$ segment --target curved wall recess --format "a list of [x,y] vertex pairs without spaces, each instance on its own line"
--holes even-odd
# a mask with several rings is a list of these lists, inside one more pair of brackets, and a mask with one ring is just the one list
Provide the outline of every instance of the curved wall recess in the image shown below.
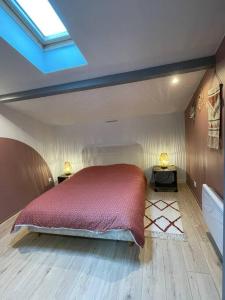
[[53,186],[53,177],[47,164],[37,151],[31,147],[19,141],[7,138],[0,138],[0,223],[20,210],[29,202]]

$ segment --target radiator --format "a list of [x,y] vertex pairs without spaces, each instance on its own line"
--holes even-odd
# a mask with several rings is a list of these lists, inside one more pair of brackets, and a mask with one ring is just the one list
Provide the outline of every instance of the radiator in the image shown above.
[[221,255],[223,254],[223,202],[221,198],[207,185],[203,183],[202,196],[202,205],[203,215],[206,223],[208,227],[209,231],[213,238],[219,250]]

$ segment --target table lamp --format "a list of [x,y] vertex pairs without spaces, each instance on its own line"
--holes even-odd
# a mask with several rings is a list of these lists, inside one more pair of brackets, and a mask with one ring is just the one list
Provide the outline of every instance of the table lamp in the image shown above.
[[165,169],[168,168],[169,162],[169,158],[167,153],[161,153],[159,159],[161,168]]
[[70,162],[68,161],[67,160],[64,164],[64,171],[65,175],[69,175],[72,174],[72,166]]

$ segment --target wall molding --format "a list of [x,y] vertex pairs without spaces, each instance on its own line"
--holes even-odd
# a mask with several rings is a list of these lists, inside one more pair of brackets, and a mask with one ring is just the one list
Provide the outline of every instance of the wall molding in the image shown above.
[[116,74],[90,79],[67,83],[51,86],[35,89],[1,95],[0,96],[0,102],[5,103],[13,102],[56,95],[61,94],[87,90],[129,83],[133,82],[142,81],[155,78],[167,76],[175,74],[185,73],[207,69],[215,66],[216,61],[215,56],[210,56],[206,57],[200,58],[169,64],[143,69],[122,73]]

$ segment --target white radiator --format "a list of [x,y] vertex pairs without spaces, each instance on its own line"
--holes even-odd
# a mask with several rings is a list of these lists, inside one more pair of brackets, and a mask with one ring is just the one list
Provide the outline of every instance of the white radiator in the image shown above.
[[213,238],[222,256],[223,252],[223,202],[221,198],[207,185],[203,183],[202,196],[202,205],[203,215],[206,223],[208,227],[209,231]]

